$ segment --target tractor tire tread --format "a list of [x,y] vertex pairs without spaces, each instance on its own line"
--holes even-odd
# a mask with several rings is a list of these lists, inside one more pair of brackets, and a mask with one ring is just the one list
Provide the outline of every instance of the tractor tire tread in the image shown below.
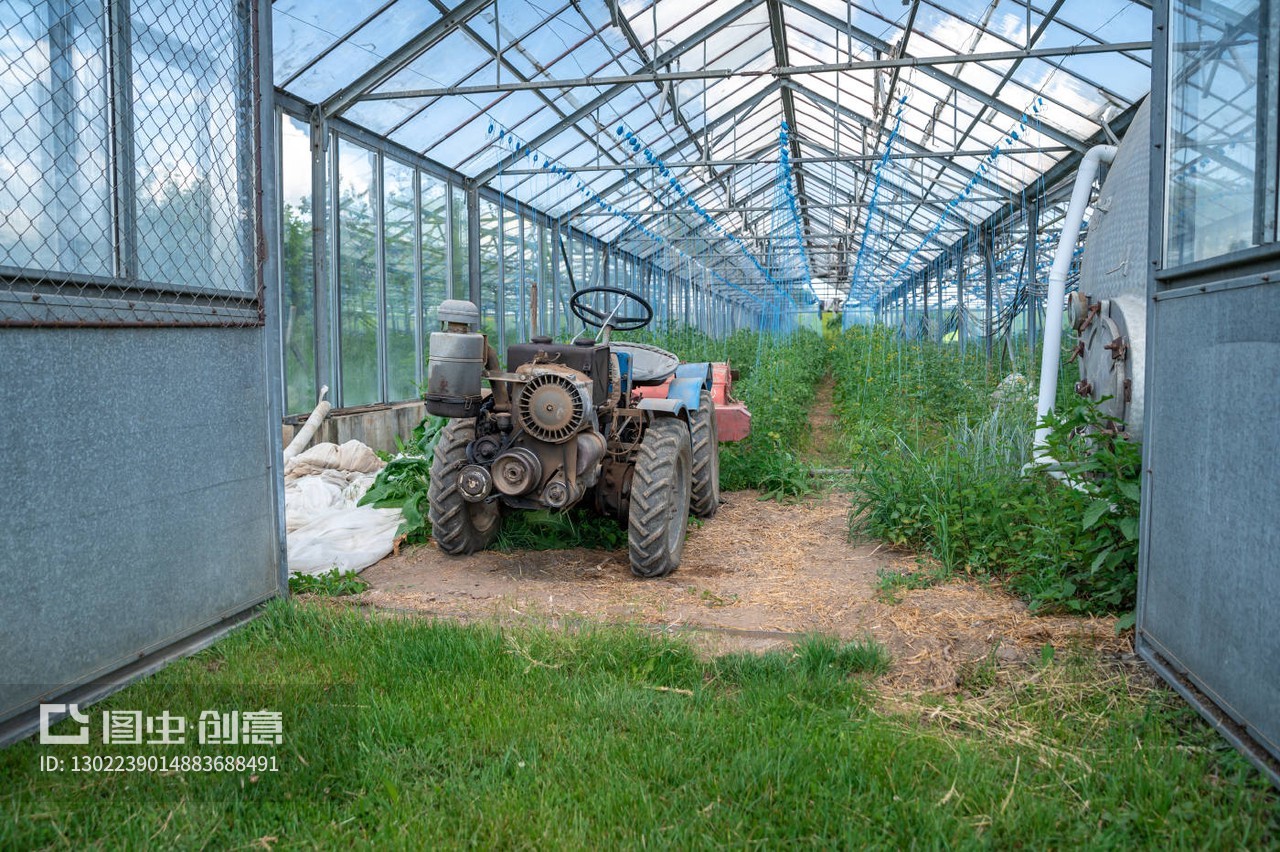
[[[677,522],[683,524],[687,523],[687,507],[689,493],[690,441],[688,428],[684,421],[674,418],[659,418],[649,426],[642,441],[636,460],[630,498],[629,523],[629,553],[632,570],[638,576],[648,578],[666,576],[678,567],[683,550],[684,536],[680,535],[678,545],[673,548],[670,543],[671,499],[679,500],[687,506]],[[684,458],[685,477],[683,483],[677,481],[682,454]]]
[[[428,516],[431,523],[432,535],[442,551],[451,555],[468,555],[484,549],[496,538],[501,526],[501,515],[483,529],[476,525],[473,513],[481,510],[476,505],[465,500],[458,485],[458,473],[468,462],[466,449],[475,436],[474,421],[459,419],[450,422],[445,428],[434,450],[428,490],[429,507]],[[492,511],[501,511],[495,506]]]
[[691,511],[697,518],[708,519],[714,517],[718,510],[720,501],[718,432],[714,405],[710,392],[704,389],[701,393],[698,411],[689,413],[692,452],[691,463]]

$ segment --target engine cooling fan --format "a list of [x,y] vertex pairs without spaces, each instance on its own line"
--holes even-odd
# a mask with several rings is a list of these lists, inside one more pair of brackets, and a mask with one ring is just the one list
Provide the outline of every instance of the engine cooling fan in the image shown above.
[[546,372],[534,376],[519,389],[515,402],[516,414],[523,429],[536,439],[552,443],[562,443],[580,430],[590,409],[588,390],[568,376],[560,373]]

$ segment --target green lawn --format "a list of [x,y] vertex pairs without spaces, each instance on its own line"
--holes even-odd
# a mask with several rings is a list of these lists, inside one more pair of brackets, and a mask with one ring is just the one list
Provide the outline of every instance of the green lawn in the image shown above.
[[704,659],[680,641],[589,625],[565,631],[375,619],[307,603],[278,603],[233,636],[94,707],[197,717],[204,709],[283,711],[283,744],[240,749],[277,756],[277,773],[87,774],[40,772],[40,755],[220,753],[215,747],[41,746],[29,740],[0,753],[0,849],[68,846],[229,848],[252,846],[493,846],[606,848],[613,846],[1025,846],[1260,847],[1280,842],[1276,800],[1269,786],[1172,694],[1109,664],[1064,652],[1042,666],[970,678],[975,695],[903,704],[875,679],[887,661],[875,645],[814,639],[785,654]]

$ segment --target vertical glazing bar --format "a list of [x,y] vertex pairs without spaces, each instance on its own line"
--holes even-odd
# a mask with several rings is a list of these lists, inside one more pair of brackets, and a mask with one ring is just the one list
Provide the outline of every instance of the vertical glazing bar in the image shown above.
[[107,19],[107,56],[109,65],[108,112],[111,128],[110,149],[113,211],[114,269],[116,277],[128,281],[136,280],[136,240],[137,230],[135,177],[130,7],[130,0],[108,0],[105,4]]
[[455,233],[453,194],[454,188],[452,182],[446,182],[444,188],[444,215],[445,219],[444,242],[445,284],[444,299],[457,298],[459,284],[455,279],[455,272],[454,257],[455,250],[453,237]]
[[[275,120],[272,80],[272,12],[270,2],[247,3],[251,68],[255,69],[249,78],[258,85],[248,101],[255,107],[256,147],[256,182],[257,253],[255,259],[256,285],[263,298],[263,342],[267,380],[267,408],[264,426],[267,430],[268,465],[273,468],[282,457],[283,447],[281,424],[284,414],[283,331],[279,301],[265,297],[271,286],[278,286],[281,274],[278,246],[281,233],[280,223],[282,191],[278,150],[271,131]],[[288,587],[288,573],[283,490],[277,485],[283,479],[277,474],[272,476],[272,525],[278,594],[284,594]]]
[[1039,222],[1042,200],[1038,197],[1030,207],[1027,229],[1027,243],[1025,275],[1028,346],[1029,363],[1034,363],[1036,338],[1038,331],[1038,317],[1037,278]]
[[468,215],[467,229],[468,257],[468,267],[467,298],[477,306],[481,306],[480,243],[480,223],[478,186],[472,181],[467,181],[465,185],[466,206]]
[[424,329],[426,322],[427,309],[423,302],[424,290],[422,276],[423,254],[422,198],[421,171],[414,167],[412,182],[414,221],[413,239],[414,251],[414,284],[413,309],[415,317],[415,382],[420,389],[425,383],[424,366],[426,354],[424,347],[426,339]]
[[327,213],[329,225],[333,230],[324,249],[329,252],[329,272],[325,283],[333,297],[330,303],[329,332],[331,365],[330,369],[333,382],[330,387],[334,407],[342,407],[342,362],[341,353],[343,342],[341,335],[340,261],[341,253],[338,235],[340,209],[339,154],[339,140],[335,132],[326,132],[326,138],[331,154],[328,159]]
[[375,259],[375,277],[376,353],[378,402],[386,402],[390,399],[387,332],[388,317],[386,305],[385,234],[385,202],[384,193],[386,183],[384,177],[385,157],[380,150],[375,153],[372,196],[374,219]]
[[994,257],[993,235],[989,232],[981,237],[982,254],[984,266],[985,306],[985,352],[986,359],[989,365],[993,351],[993,339],[996,334],[996,323],[993,314]]
[[333,321],[330,302],[328,241],[327,232],[331,209],[328,199],[328,174],[326,169],[327,129],[317,109],[310,119],[311,171],[311,226],[314,317],[316,389],[327,386],[332,389],[336,387],[332,371],[332,337]]
[[494,302],[496,347],[499,352],[505,352],[506,324],[506,303],[505,244],[506,218],[507,212],[500,203],[492,207],[496,216],[496,229],[497,279],[495,286]]

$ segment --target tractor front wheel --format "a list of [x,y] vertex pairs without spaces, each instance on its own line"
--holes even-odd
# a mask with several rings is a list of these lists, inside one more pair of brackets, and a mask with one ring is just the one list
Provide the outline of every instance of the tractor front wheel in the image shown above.
[[689,428],[685,422],[673,417],[655,419],[642,438],[635,466],[630,495],[629,520],[629,554],[632,571],[638,576],[648,578],[665,576],[679,567],[686,536],[691,496],[691,445]]
[[720,500],[718,436],[714,404],[710,392],[704,389],[700,392],[699,410],[690,413],[691,451],[691,475],[692,485],[691,508],[695,516],[708,519],[714,517],[718,509]]
[[501,509],[496,502],[476,503],[465,500],[459,488],[459,472],[468,462],[466,449],[475,437],[475,421],[470,419],[453,419],[445,426],[434,450],[428,491],[430,519],[433,537],[443,552],[453,555],[470,554],[484,549],[496,538],[501,526]]

